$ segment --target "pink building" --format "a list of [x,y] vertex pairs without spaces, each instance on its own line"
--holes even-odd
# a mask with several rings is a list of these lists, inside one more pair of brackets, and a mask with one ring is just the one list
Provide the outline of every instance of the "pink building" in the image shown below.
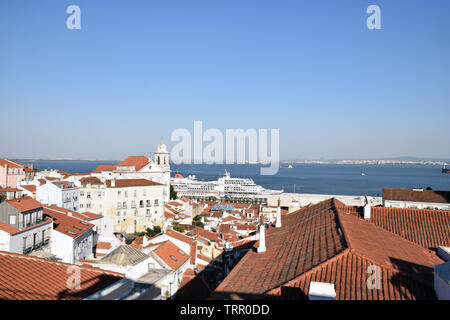
[[18,182],[25,178],[24,166],[22,164],[5,159],[0,159],[0,187],[4,187],[17,188]]

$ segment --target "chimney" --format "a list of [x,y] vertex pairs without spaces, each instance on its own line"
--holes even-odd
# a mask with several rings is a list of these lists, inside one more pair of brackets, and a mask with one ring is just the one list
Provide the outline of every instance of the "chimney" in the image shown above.
[[281,209],[279,205],[277,208],[276,220],[276,224],[275,227],[278,228],[280,228],[282,226],[281,219]]
[[259,245],[257,249],[258,254],[259,253],[262,253],[266,251],[265,240],[265,225],[263,224],[260,225],[259,238]]
[[308,296],[309,300],[335,300],[336,298],[336,293],[334,284],[330,283],[321,282],[317,282],[311,281],[310,283],[309,292]]
[[364,219],[370,219],[371,217],[371,207],[369,203],[366,203],[364,207]]
[[111,181],[111,187],[115,187],[115,179],[114,179],[112,180]]
[[434,288],[437,296],[439,300],[450,300],[450,261],[439,265],[434,265]]

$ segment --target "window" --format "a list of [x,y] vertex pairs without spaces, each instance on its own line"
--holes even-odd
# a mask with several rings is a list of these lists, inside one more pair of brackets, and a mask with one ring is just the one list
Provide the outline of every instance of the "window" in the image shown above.
[[155,267],[154,263],[150,263],[149,262],[148,267],[149,272],[150,270],[155,268]]
[[128,197],[128,191],[125,191],[125,197]]
[[17,216],[13,215],[9,217],[9,224],[11,225],[15,225],[16,223],[16,217]]
[[146,212],[146,216],[149,217],[151,213],[149,208],[148,210],[147,208]]
[[118,190],[118,196],[122,195],[121,194],[121,192],[122,191]]
[[137,197],[137,190],[134,190],[134,197]]
[[158,207],[159,206],[159,202],[158,199],[155,199],[154,204],[154,206]]
[[170,258],[176,262],[178,262],[178,259],[171,255],[170,254]]
[[87,192],[87,198],[91,198],[91,196],[90,192]]

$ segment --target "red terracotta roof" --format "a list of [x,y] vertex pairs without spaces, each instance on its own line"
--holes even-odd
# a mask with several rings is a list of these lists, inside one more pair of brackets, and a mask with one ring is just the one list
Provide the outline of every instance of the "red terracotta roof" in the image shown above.
[[193,240],[192,238],[175,231],[171,229],[169,229],[166,231],[166,235],[174,238],[186,243],[190,244]]
[[55,206],[49,207],[44,207],[44,214],[49,216],[53,218],[54,225],[53,226],[54,230],[62,233],[75,239],[86,233],[94,227],[94,225],[74,217],[68,216],[67,214],[60,212],[66,210]]
[[15,235],[20,233],[25,232],[32,229],[37,228],[44,225],[53,223],[52,222],[52,220],[48,218],[46,218],[40,223],[27,228],[21,230],[4,223],[0,222],[0,230],[2,230],[10,234],[11,235]]
[[438,210],[428,210],[404,208],[371,207],[371,218],[369,221],[385,229],[426,248],[435,250],[440,246],[450,246],[450,211]]
[[435,296],[433,287],[405,276],[390,268],[378,265],[380,272],[381,285],[379,290],[368,289],[367,283],[368,277],[372,276],[373,272],[367,273],[369,266],[374,265],[374,262],[350,250],[346,251],[316,268],[308,272],[296,279],[269,292],[266,297],[267,299],[300,300],[306,300],[309,292],[310,281],[333,283],[335,286],[337,300],[427,300]]
[[167,241],[159,246],[159,247],[153,250],[152,253],[156,254],[159,258],[163,260],[168,266],[174,270],[176,270],[184,264],[190,257],[189,255],[180,249],[174,244],[170,241]]
[[117,169],[117,166],[115,165],[100,165],[91,173],[100,173],[104,171],[113,171]]
[[[285,217],[281,228],[270,228],[266,233],[266,243],[267,251],[263,253],[256,253],[257,242],[246,254],[215,291],[213,299],[234,298],[255,299],[265,295],[282,297],[293,294],[298,300],[307,296],[303,286],[290,285],[302,282],[308,273],[317,272],[318,276],[334,279],[338,297],[347,297],[352,294],[359,294],[365,284],[355,281],[365,277],[366,269],[362,269],[352,255],[351,260],[345,259],[349,253],[380,267],[392,277],[385,279],[383,290],[391,292],[400,291],[408,291],[417,298],[434,298],[432,277],[434,264],[443,263],[434,253],[400,237],[350,214],[345,210],[346,206],[336,199],[330,199],[300,210]],[[336,262],[339,269],[346,270],[348,282],[342,282],[341,277],[346,277],[328,265]],[[419,283],[427,289],[419,292],[415,291]],[[372,295],[360,295],[362,299],[372,299]]]
[[442,191],[428,190],[418,191],[407,189],[400,188],[400,189],[383,188],[383,198],[386,200],[393,200],[402,201],[419,202],[442,203],[450,203],[450,191]]
[[79,180],[82,185],[89,185],[87,184],[96,185],[101,185],[103,184],[100,179],[99,179],[96,177],[84,177]]
[[[0,300],[80,300],[84,299],[98,291],[103,289],[123,278],[122,274],[102,270],[84,265],[82,266],[76,266],[65,263],[57,262],[51,260],[4,252],[0,252]],[[76,267],[80,269],[80,289],[68,289],[67,285],[69,278],[72,274],[68,271],[70,267]]]
[[97,244],[96,248],[102,250],[107,250],[111,249],[111,243],[107,242],[97,242]]
[[119,166],[134,166],[136,170],[137,171],[141,170],[144,167],[149,163],[149,159],[147,157],[143,156],[130,156],[118,164],[116,165]]
[[59,207],[55,205],[50,205],[52,206],[45,205],[45,207],[49,208],[70,217],[76,218],[81,220],[88,221],[100,218],[104,217],[101,215],[89,212],[84,212],[82,213],[63,208]]
[[21,212],[24,212],[33,210],[44,207],[43,206],[40,202],[39,202],[35,200],[30,197],[25,197],[17,199],[7,200],[6,201],[7,203],[15,208]]
[[30,192],[35,193],[36,191],[36,186],[34,185],[21,185],[20,188],[22,188]]
[[7,167],[5,166],[12,168],[23,168],[23,165],[21,163],[12,161],[5,159],[0,159],[0,166]]
[[201,236],[211,241],[219,242],[221,240],[219,234],[215,232],[209,231],[199,227],[195,227],[195,229],[193,233],[198,236]]
[[22,190],[15,188],[0,188],[0,192],[15,192],[22,191]]

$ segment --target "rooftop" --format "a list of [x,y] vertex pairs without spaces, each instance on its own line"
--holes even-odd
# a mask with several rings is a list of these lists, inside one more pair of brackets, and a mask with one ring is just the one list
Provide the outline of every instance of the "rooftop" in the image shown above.
[[0,300],[81,300],[102,289],[122,279],[123,275],[86,266],[76,266],[81,269],[80,276],[80,289],[68,289],[67,284],[71,273],[68,273],[69,268],[75,266],[68,264],[45,259],[10,253],[0,251]]
[[[211,296],[215,299],[258,299],[265,296],[279,298],[287,298],[306,299],[310,281],[329,282],[336,285],[337,299],[355,298],[359,299],[390,298],[407,299],[434,298],[432,266],[443,262],[434,253],[377,226],[361,219],[350,213],[346,206],[336,199],[329,199],[316,205],[304,208],[288,215],[283,218],[283,227],[279,228],[270,227],[266,233],[266,243],[267,251],[263,253],[256,253],[257,241]],[[372,290],[369,294],[363,281],[369,276],[366,271],[369,265],[379,266],[383,273],[383,286],[381,291]]]
[[418,202],[441,203],[450,203],[450,191],[421,190],[413,190],[400,188],[400,189],[383,188],[383,198],[386,200],[392,200],[403,201]]
[[122,245],[112,251],[97,262],[97,263],[102,264],[108,264],[122,266],[134,266],[144,261],[150,257],[141,251],[132,247],[128,245]]

